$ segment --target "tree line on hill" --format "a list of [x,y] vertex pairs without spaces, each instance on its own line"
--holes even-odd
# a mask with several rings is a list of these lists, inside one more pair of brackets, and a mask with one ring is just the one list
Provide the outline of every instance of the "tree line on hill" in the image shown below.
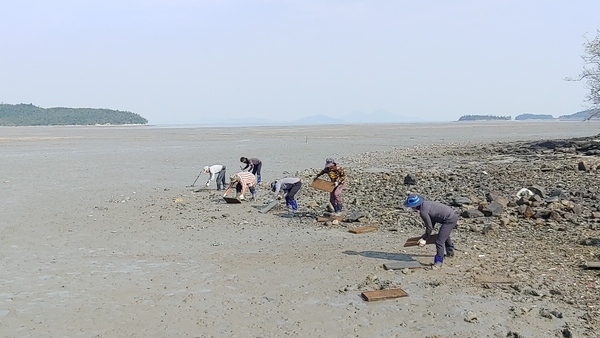
[[458,121],[470,121],[489,120],[511,120],[511,116],[506,116],[486,115],[464,115],[460,117]]
[[146,119],[137,114],[131,112],[107,109],[85,108],[66,108],[62,107],[48,108],[37,107],[32,104],[18,104],[14,105],[1,103],[0,106],[0,126],[37,126],[60,125],[121,125],[128,124],[143,125],[149,123]]
[[[515,120],[549,120],[572,121],[582,121],[590,119],[595,120],[599,118],[594,115],[595,109],[589,109],[572,114],[568,115],[562,115],[555,119],[552,115],[546,114],[536,114],[526,113],[515,116]],[[511,120],[511,116],[478,115],[462,115],[458,121],[473,121],[496,120]]]

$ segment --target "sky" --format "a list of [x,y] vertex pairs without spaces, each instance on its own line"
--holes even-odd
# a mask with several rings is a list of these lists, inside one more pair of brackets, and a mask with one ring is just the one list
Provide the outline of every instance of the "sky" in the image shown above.
[[416,116],[427,121],[453,121],[466,114],[514,116],[524,113],[560,115],[571,114],[586,108],[585,97],[588,91],[583,82],[564,81],[568,77],[576,77],[582,71],[585,36],[592,39],[600,27],[600,0],[412,0],[289,0],[221,0],[20,0],[3,2],[0,15],[0,102],[11,104],[30,103],[42,107],[103,108],[130,111],[147,118],[150,124],[201,124],[209,120],[247,117],[283,121],[321,114],[336,118],[358,111],[369,113],[381,110],[400,116]]

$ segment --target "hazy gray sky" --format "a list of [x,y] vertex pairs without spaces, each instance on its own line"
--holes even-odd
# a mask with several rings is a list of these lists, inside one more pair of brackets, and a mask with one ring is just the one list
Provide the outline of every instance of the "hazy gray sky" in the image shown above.
[[381,109],[394,114],[438,121],[455,120],[465,114],[517,115],[526,112],[558,116],[582,110],[587,92],[583,83],[563,81],[565,77],[578,75],[582,69],[583,35],[593,38],[600,27],[600,0],[446,0],[430,1],[374,0],[338,1],[316,0],[281,1],[155,0],[37,0],[4,1],[0,15],[0,101],[11,104],[28,103],[43,107],[79,107],[106,108],[131,111],[147,118],[151,124],[197,124],[211,117],[252,117],[276,120],[288,120],[319,114],[338,117],[357,110],[370,112]]

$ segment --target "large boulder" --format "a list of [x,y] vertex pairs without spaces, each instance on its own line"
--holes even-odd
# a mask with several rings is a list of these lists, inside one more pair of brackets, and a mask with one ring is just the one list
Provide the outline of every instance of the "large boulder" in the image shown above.
[[483,213],[485,217],[495,216],[497,217],[501,215],[504,209],[503,205],[498,202],[494,201],[493,201],[482,210]]

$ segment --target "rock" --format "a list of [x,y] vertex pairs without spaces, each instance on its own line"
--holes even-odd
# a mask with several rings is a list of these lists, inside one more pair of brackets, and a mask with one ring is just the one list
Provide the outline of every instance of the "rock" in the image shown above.
[[589,246],[600,246],[600,238],[586,238],[588,239],[583,239],[577,242],[580,243],[578,244]]
[[550,217],[550,215],[551,211],[547,209],[537,209],[533,217],[537,219],[546,219]]
[[486,197],[488,202],[497,202],[503,206],[503,208],[507,206],[509,202],[507,198],[501,193],[503,192],[496,191],[492,191],[487,193]]
[[315,208],[319,206],[320,205],[316,202],[314,201],[310,201],[306,203],[306,206],[311,208]]
[[461,214],[462,217],[467,218],[475,218],[484,217],[484,214],[480,211],[477,209],[466,209],[468,210],[464,210]]
[[583,161],[580,161],[578,164],[578,170],[583,171],[591,171],[591,168],[589,164]]
[[539,310],[540,317],[541,316],[545,318],[552,319],[553,319],[553,317],[551,313],[547,309],[543,309],[543,308]]
[[478,317],[477,313],[476,313],[469,311],[468,311],[464,319],[465,322],[472,323],[477,323],[478,321]]
[[538,195],[543,198],[545,195],[545,189],[542,187],[538,185],[532,185],[534,186],[530,186],[529,189],[531,191],[536,195]]
[[462,196],[458,196],[460,197],[455,197],[453,200],[453,205],[461,207],[462,206],[466,205],[470,205],[472,202],[470,198]]
[[553,210],[550,212],[549,219],[556,221],[560,221],[562,218],[561,214],[557,211]]
[[496,232],[499,228],[499,225],[495,223],[491,223],[483,226],[482,233],[485,234],[492,234]]
[[483,214],[487,217],[494,216],[500,216],[505,208],[499,202],[493,201],[486,207],[482,210]]
[[407,185],[415,185],[418,183],[418,179],[416,174],[407,174],[404,178],[404,184]]
[[566,199],[567,197],[565,193],[560,189],[555,189],[548,193],[548,197],[557,197],[560,199]]

